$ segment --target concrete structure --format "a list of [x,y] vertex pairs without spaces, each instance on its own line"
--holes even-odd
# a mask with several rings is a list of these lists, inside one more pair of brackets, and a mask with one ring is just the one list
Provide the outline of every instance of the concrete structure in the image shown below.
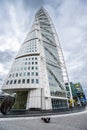
[[[31,30],[25,39],[15,59],[11,69],[3,85],[2,90],[8,92],[13,93],[11,92],[16,92],[18,96],[17,97],[16,107],[18,108],[35,109],[55,109],[63,107],[67,107],[68,100],[64,81],[69,83],[69,81],[68,76],[63,56],[61,47],[55,29],[51,20],[48,14],[45,10],[45,9],[42,8],[36,13],[34,22],[32,26]],[[72,94],[70,88],[69,91],[69,98],[72,98]]]

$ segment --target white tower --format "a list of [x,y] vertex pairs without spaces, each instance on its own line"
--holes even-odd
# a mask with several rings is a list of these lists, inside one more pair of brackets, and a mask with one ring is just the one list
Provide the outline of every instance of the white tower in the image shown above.
[[45,9],[42,8],[36,13],[34,22],[30,32],[29,33],[25,39],[16,57],[9,73],[2,87],[2,90],[10,93],[15,92],[17,93],[16,106],[18,108],[35,109],[55,109],[67,107],[67,95],[65,87],[63,72],[64,68],[66,68],[65,65],[62,60],[63,60],[63,56],[61,52],[62,52],[60,44],[58,40],[57,35],[51,20],[48,14],[45,10]]

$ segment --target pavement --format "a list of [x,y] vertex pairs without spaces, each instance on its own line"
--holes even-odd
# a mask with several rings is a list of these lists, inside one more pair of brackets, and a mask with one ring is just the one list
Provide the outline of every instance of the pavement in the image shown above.
[[0,114],[0,118],[7,118],[22,117],[30,117],[41,116],[45,115],[44,116],[54,115],[58,115],[67,114],[79,112],[86,110],[86,107],[84,106],[80,107],[70,108],[59,109],[51,110],[32,110],[18,109],[13,109],[5,115],[4,116],[1,112]]
[[0,118],[0,130],[87,130],[87,110],[85,110],[85,111],[73,113],[68,114],[56,115],[52,115],[51,116],[50,115],[51,119],[50,123],[46,123],[42,120],[41,119],[42,116],[32,117],[22,117],[6,118]]

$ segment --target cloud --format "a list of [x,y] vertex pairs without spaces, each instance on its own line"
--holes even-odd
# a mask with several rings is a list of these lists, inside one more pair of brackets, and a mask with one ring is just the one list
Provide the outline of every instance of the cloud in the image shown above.
[[4,51],[0,51],[0,87],[3,83],[4,79],[5,79],[8,72],[9,71],[12,64],[14,58],[16,54],[14,51],[10,50],[6,50]]
[[8,62],[10,62],[13,58],[15,53],[14,52],[10,50],[6,50],[5,52],[1,51],[0,52],[0,63],[3,63],[1,64]]
[[34,8],[40,8],[43,4],[44,6],[44,0],[34,0],[36,1],[30,0],[22,0],[24,7],[25,11],[26,9],[30,10],[30,8],[36,9]]
[[56,10],[56,9],[60,9],[61,6],[64,0],[55,0],[55,3],[54,0],[44,0],[44,2],[46,6],[50,6]]

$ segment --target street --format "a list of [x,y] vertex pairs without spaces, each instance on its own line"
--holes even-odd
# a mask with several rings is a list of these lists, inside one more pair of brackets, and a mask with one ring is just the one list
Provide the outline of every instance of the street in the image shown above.
[[24,117],[14,118],[0,118],[0,130],[87,130],[87,110],[85,111],[76,113],[68,114],[50,116],[51,118],[51,119],[50,123],[44,123],[42,119],[41,121],[41,117],[26,117],[22,118]]

